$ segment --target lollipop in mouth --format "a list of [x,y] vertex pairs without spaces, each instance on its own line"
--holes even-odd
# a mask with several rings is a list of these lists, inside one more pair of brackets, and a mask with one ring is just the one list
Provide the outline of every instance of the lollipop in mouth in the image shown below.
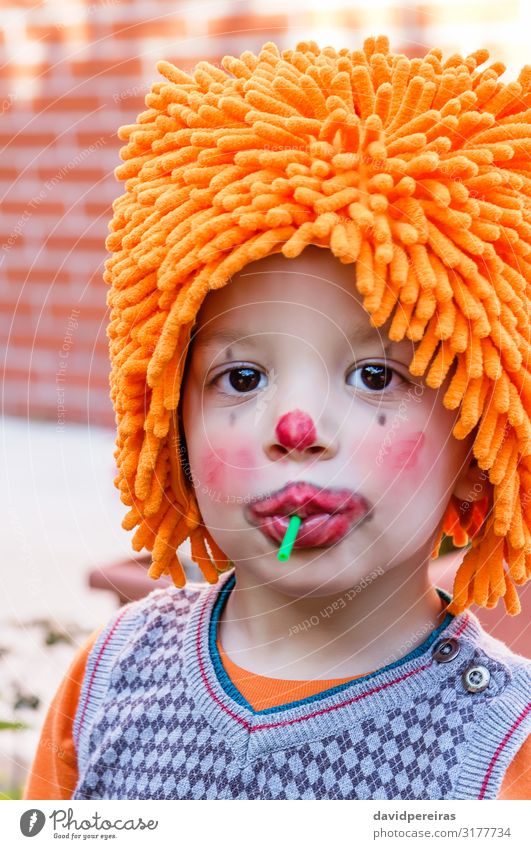
[[298,531],[302,520],[298,515],[292,515],[290,519],[289,524],[279,550],[277,557],[280,561],[287,561],[291,553],[295,540]]
[[329,489],[303,481],[292,481],[280,490],[265,498],[261,497],[254,499],[245,511],[248,521],[281,547],[276,557],[282,561],[287,560],[293,548],[323,547],[334,544],[344,537],[369,511],[370,505],[360,494],[348,489]]

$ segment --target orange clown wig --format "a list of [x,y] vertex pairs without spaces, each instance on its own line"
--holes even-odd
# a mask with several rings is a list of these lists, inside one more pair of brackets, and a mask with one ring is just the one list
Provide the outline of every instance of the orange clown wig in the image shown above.
[[529,580],[531,568],[531,395],[529,314],[531,263],[531,66],[524,66],[515,82],[500,82],[505,66],[498,61],[481,70],[489,55],[487,50],[444,58],[436,47],[417,59],[390,52],[386,36],[366,38],[361,50],[321,48],[312,40],[282,51],[272,42],[265,43],[258,55],[224,56],[220,68],[201,60],[190,75],[164,60],[156,64],[164,80],[153,83],[135,123],[119,128],[121,164],[115,169],[115,178],[125,181],[125,192],[113,202],[104,275],[108,288],[111,397],[117,422],[115,484],[129,509],[122,527],[134,530],[133,549],[151,551],[150,577],[169,574],[178,587],[187,583],[176,549],[189,537],[192,557],[211,584],[232,564],[202,523],[194,491],[177,461],[183,441],[176,424],[185,359],[198,309],[209,291],[225,286],[248,263],[277,252],[294,259],[311,243],[327,248],[343,263],[355,263],[355,283],[372,326],[378,328],[390,319],[389,339],[417,342],[408,370],[435,390],[449,377],[443,405],[458,412],[452,436],[462,440],[475,429],[473,454],[485,475],[485,497],[470,504],[450,497],[432,556],[437,556],[444,533],[458,546],[470,545],[456,574],[449,612],[460,613],[472,603],[491,608],[502,596],[509,615],[521,612],[516,586]]

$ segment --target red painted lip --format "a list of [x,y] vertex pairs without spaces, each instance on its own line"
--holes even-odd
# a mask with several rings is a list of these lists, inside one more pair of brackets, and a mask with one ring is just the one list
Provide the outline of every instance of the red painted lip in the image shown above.
[[288,526],[290,515],[297,514],[302,520],[293,548],[329,545],[339,540],[362,518],[369,512],[369,505],[366,499],[349,489],[326,489],[304,482],[292,482],[273,495],[254,499],[247,507],[249,520],[276,542],[281,543]]

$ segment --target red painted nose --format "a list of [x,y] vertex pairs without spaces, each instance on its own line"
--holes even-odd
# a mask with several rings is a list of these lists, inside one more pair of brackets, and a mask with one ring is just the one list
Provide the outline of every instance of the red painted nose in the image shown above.
[[312,444],[316,439],[316,431],[311,417],[307,414],[299,410],[294,410],[283,415],[278,422],[276,428],[276,435],[279,442],[285,447],[291,450],[296,448],[302,450]]

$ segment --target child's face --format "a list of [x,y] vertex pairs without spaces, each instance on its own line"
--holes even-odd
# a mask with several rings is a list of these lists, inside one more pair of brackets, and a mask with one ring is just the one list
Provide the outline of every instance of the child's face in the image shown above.
[[[442,399],[450,378],[437,391],[426,386],[424,378],[412,377],[407,370],[415,345],[408,339],[390,344],[386,328],[373,328],[355,286],[353,264],[343,265],[328,250],[310,246],[296,260],[277,254],[248,265],[223,288],[209,293],[199,311],[182,397],[183,424],[196,497],[205,526],[239,572],[244,570],[260,581],[277,580],[276,588],[290,594],[328,595],[354,586],[362,577],[401,566],[411,572],[425,564],[457,478],[468,462],[471,437],[459,442],[450,434],[458,414],[443,407]],[[249,512],[249,502],[284,488],[290,482],[306,482],[320,489],[347,489],[360,496],[361,512],[335,542],[293,549],[287,562],[277,560],[279,544],[258,526]],[[302,419],[288,415],[277,431],[279,420],[296,409],[307,415],[301,421],[311,425],[306,446],[295,449],[290,441]]]

